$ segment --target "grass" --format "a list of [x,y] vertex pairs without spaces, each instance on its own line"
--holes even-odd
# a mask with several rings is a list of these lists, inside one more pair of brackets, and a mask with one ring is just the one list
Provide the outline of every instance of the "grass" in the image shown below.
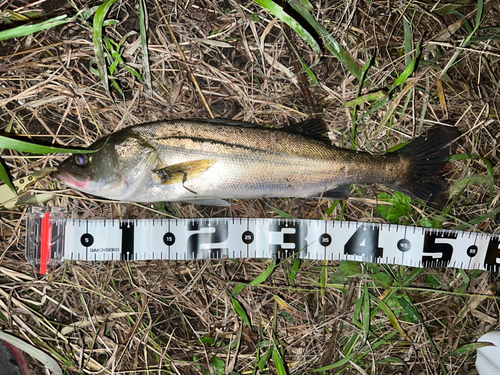
[[[358,263],[288,259],[279,263],[264,259],[227,259],[218,261],[67,263],[42,278],[24,261],[25,207],[0,211],[0,329],[50,355],[66,374],[114,373],[163,374],[400,374],[404,373],[459,374],[473,372],[477,337],[498,328],[498,303],[495,273],[452,269],[423,269]],[[301,199],[235,200],[230,208],[164,203],[149,205],[108,202],[65,189],[46,178],[29,191],[55,195],[50,205],[66,206],[74,218],[242,217],[304,218],[405,224],[499,234],[498,99],[498,19],[488,2],[457,4],[373,2],[366,8],[355,2],[317,3],[290,1],[290,6],[307,21],[290,40],[310,80],[309,89],[331,131],[331,140],[338,146],[378,152],[390,151],[436,123],[455,122],[463,134],[456,154],[446,172],[453,195],[443,212],[429,208],[387,188],[376,186],[352,186],[350,199],[341,203]],[[13,35],[0,46],[0,113],[4,135],[29,136],[33,142],[63,149],[85,147],[103,135],[128,125],[164,119],[222,117],[254,122],[266,126],[282,126],[310,115],[294,80],[299,73],[293,70],[280,19],[296,17],[289,7],[266,1],[238,5],[234,2],[145,1],[128,3],[109,1],[98,4],[82,1],[63,8],[48,9],[48,2],[18,9],[9,3],[1,7],[2,16],[16,17],[18,24],[5,24],[8,32],[25,25],[33,11],[38,15],[36,26],[70,13],[61,25]],[[54,149],[38,150],[3,144],[2,161],[14,179],[57,164],[65,158]],[[38,361],[29,360],[37,373],[44,371]]]

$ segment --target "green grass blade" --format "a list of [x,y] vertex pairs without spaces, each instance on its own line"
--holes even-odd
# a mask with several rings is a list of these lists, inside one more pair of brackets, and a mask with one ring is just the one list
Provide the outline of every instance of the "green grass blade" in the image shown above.
[[493,199],[495,183],[494,176],[494,172],[493,167],[489,159],[473,153],[469,154],[464,153],[462,154],[451,155],[450,160],[463,160],[476,159],[480,159],[484,162],[486,166],[489,179],[490,194],[489,201],[489,205],[490,207]]
[[479,224],[488,219],[495,216],[500,213],[500,208],[497,208],[488,213],[470,221],[467,223],[459,225],[454,228],[454,230],[465,230],[469,228]]
[[276,367],[276,368],[278,375],[287,375],[287,373],[283,359],[280,354],[278,348],[274,347],[273,350],[273,356]]
[[264,354],[260,360],[258,361],[257,365],[260,370],[260,371],[264,371],[265,368],[270,359],[271,356],[273,352],[273,348],[269,348]]
[[402,328],[397,318],[390,307],[383,301],[373,295],[370,295],[371,299],[376,303],[382,312],[386,315],[393,326],[396,330],[398,332],[409,341],[411,340],[409,338]]
[[0,31],[0,40],[5,40],[13,38],[20,37],[33,34],[40,31],[62,25],[72,21],[76,18],[73,17],[68,19],[66,15],[61,15],[45,21],[39,23],[23,25],[8,30]]
[[147,13],[147,9],[144,0],[139,0],[140,22],[140,31],[142,51],[142,56],[143,72],[144,82],[146,86],[146,94],[149,98],[153,98],[153,93],[151,81],[151,75],[150,71],[149,58],[147,38],[147,29],[146,25]]
[[295,259],[292,267],[292,271],[290,272],[289,277],[290,284],[294,287],[295,287],[295,281],[294,283],[295,278],[297,275],[300,268],[301,262],[301,260],[299,259]]
[[452,352],[443,357],[446,358],[457,355],[461,355],[475,352],[478,349],[483,347],[496,346],[490,342],[476,342],[474,343],[468,344],[461,346],[463,347],[458,348]]
[[3,136],[0,136],[0,148],[5,148],[23,152],[43,154],[50,153],[74,153],[79,154],[92,153],[97,150],[79,149],[69,149],[49,146],[39,145]]
[[367,284],[365,281],[363,288],[363,300],[362,311],[363,333],[364,331],[363,338],[363,342],[366,342],[368,338],[370,330],[370,297]]
[[319,45],[312,35],[305,29],[293,18],[286,13],[283,8],[271,0],[255,0],[259,5],[266,9],[274,15],[280,19],[292,28],[313,50],[317,55],[321,55],[321,50]]
[[[350,55],[330,34],[312,15],[308,10],[299,0],[289,0],[290,6],[302,16],[316,31],[323,39],[325,46],[348,70],[353,75],[359,80],[361,80],[363,74],[361,69],[354,59]],[[365,84],[369,84],[368,80]]]
[[248,316],[245,310],[237,299],[233,297],[231,297],[231,300],[233,304],[234,308],[236,312],[249,328],[251,328],[252,327]]
[[10,177],[2,162],[0,162],[0,178],[10,189],[17,197],[17,193],[15,188],[10,179]]
[[[266,270],[262,272],[262,273],[249,283],[249,285],[254,286],[256,286],[266,281],[268,277],[272,274],[277,266],[276,261],[274,258]],[[246,286],[245,284],[238,284],[230,295],[233,297],[241,293]]]
[[100,78],[109,97],[112,98],[109,88],[108,79],[108,73],[104,51],[103,44],[103,25],[106,15],[111,7],[117,0],[107,0],[98,8],[94,16],[93,27],[93,40],[95,56],[95,60],[98,70]]
[[414,72],[417,60],[418,60],[419,52],[419,44],[417,44],[417,46],[415,54],[415,58],[409,63],[405,69],[401,74],[396,80],[394,84],[394,88],[404,83],[413,72]]
[[379,91],[360,96],[344,104],[344,108],[346,108],[359,105],[365,103],[369,101],[379,100],[383,99],[387,97],[387,93],[383,90],[379,90]]

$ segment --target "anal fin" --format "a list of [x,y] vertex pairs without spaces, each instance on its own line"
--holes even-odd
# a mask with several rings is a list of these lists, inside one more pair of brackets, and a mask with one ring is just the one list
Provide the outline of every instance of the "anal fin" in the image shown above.
[[225,200],[218,198],[202,198],[200,199],[195,199],[189,200],[191,199],[181,201],[181,203],[195,204],[200,205],[212,206],[225,207],[230,207],[231,205],[230,203]]
[[324,199],[335,200],[344,200],[348,198],[349,198],[350,194],[349,189],[349,185],[343,185],[339,186],[324,192],[320,197]]

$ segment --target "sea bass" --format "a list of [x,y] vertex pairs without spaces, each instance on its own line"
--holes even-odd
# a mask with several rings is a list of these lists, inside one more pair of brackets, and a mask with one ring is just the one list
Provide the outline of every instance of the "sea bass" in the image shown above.
[[75,154],[66,159],[51,176],[71,188],[97,196],[116,200],[140,202],[183,202],[213,205],[229,205],[224,199],[279,197],[346,199],[349,195],[349,184],[382,183],[426,202],[434,202],[447,189],[442,174],[449,155],[454,151],[452,142],[461,134],[455,127],[435,126],[398,151],[377,155],[333,146],[326,136],[327,129],[324,123],[318,120],[302,123],[279,129],[267,128],[243,122],[227,120],[172,120],[132,126],[102,138],[89,147],[97,152],[86,154]]

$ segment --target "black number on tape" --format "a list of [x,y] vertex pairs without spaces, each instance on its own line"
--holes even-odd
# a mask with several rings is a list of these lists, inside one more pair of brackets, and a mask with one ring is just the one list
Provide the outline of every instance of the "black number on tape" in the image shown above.
[[[436,239],[448,239],[452,240],[457,238],[457,234],[453,233],[426,233],[424,241],[424,253],[422,257],[422,267],[426,268],[433,267],[446,267],[450,263],[453,253],[453,246],[449,243],[436,243]],[[433,254],[438,256],[428,255]]]
[[[206,257],[200,257],[200,251],[202,251],[202,245],[219,244],[225,242],[228,238],[229,234],[228,229],[228,222],[226,221],[216,223],[204,220],[193,222],[188,223],[188,231],[198,231],[204,228],[213,228],[213,231],[193,234],[189,236],[187,243],[188,259],[209,258],[221,258],[223,252],[227,253],[228,249],[226,248],[209,248],[210,254]],[[207,249],[206,245],[204,249]]]
[[94,239],[92,235],[88,233],[86,233],[82,235],[80,241],[82,245],[83,246],[87,247],[91,246],[94,242]]
[[486,255],[484,264],[487,270],[497,272],[499,271],[500,263],[500,242],[498,237],[492,237],[489,242]]
[[344,254],[362,256],[366,259],[370,259],[381,258],[383,255],[383,248],[378,247],[379,239],[379,228],[375,227],[366,227],[360,226],[350,238],[344,246]]
[[120,223],[120,228],[122,231],[122,243],[121,260],[133,260],[134,250],[134,224],[128,222],[126,223]]
[[[274,244],[270,245],[270,251],[273,257],[280,259],[286,258],[298,252],[301,252],[301,256],[307,256],[307,247],[308,245],[306,239],[308,232],[308,227],[305,225],[301,225],[298,223],[272,222],[270,224],[269,230],[273,232],[282,232],[282,244]],[[287,233],[282,231],[283,228],[292,229],[296,232],[294,233]],[[294,249],[290,248],[292,244]]]

